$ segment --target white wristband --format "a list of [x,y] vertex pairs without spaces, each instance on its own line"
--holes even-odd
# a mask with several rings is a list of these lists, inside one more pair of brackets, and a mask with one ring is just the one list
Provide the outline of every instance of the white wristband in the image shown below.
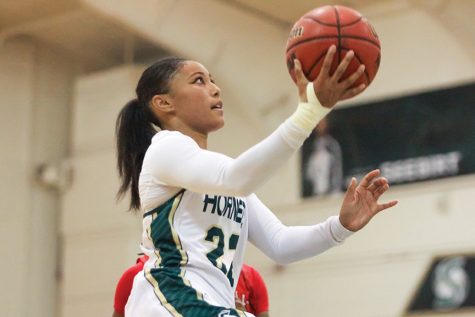
[[290,120],[297,126],[309,132],[311,132],[322,118],[326,116],[331,110],[331,108],[326,108],[322,106],[319,102],[314,90],[313,83],[309,83],[306,88],[307,100],[309,101],[305,103],[300,102],[295,112],[291,115]]

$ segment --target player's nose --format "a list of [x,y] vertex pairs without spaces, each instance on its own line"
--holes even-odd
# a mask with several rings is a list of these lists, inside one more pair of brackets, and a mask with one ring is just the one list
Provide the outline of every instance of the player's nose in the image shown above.
[[211,95],[214,97],[219,97],[221,94],[221,90],[215,83],[211,83]]

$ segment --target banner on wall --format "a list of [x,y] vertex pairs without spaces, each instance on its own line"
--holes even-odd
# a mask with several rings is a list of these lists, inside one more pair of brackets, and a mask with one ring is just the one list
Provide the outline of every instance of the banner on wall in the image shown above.
[[301,177],[303,197],[324,195],[345,190],[352,176],[360,178],[372,169],[379,168],[392,185],[401,184],[475,173],[475,83],[410,95],[332,111],[317,127],[302,147]]
[[428,271],[418,288],[410,304],[406,310],[407,315],[417,315],[428,312],[446,314],[446,313],[460,311],[475,310],[475,255],[454,255],[445,257],[437,258],[432,262]]

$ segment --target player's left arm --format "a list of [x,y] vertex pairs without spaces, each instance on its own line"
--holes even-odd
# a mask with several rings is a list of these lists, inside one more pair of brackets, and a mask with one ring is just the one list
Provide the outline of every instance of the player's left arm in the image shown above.
[[353,179],[346,193],[341,207],[339,216],[332,216],[322,223],[311,226],[284,226],[277,218],[255,195],[248,196],[247,201],[249,224],[249,240],[257,247],[276,262],[286,264],[317,255],[342,242],[353,233],[361,229],[379,212],[397,205],[397,201],[379,204],[378,200],[389,188],[387,180],[379,175],[379,169],[367,174],[359,184]]
[[247,197],[246,204],[249,221],[249,241],[277,263],[287,264],[317,255],[342,242],[351,232],[343,227],[339,221],[337,216],[330,217],[326,221],[316,225],[304,226],[285,226],[254,194]]

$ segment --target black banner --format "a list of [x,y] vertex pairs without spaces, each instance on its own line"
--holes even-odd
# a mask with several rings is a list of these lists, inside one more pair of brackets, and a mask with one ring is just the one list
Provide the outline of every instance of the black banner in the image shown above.
[[370,170],[380,168],[383,174],[393,185],[467,174],[475,172],[475,83],[411,95],[333,111],[321,122],[312,135],[305,143],[302,149],[302,196],[322,195],[344,190],[352,175],[359,179]]
[[431,265],[429,270],[423,280],[407,310],[409,314],[427,311],[436,312],[452,312],[457,310],[470,308],[475,309],[475,256],[469,256],[453,256],[435,259]]

